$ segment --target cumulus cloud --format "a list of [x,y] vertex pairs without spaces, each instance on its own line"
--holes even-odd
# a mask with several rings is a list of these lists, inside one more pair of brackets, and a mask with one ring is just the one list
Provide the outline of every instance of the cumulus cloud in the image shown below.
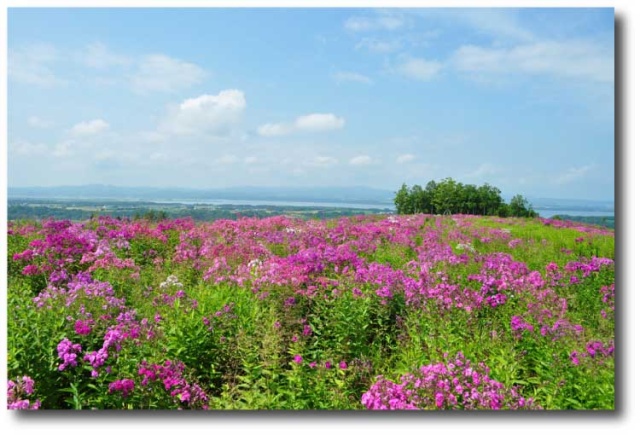
[[63,61],[67,66],[71,63],[96,70],[101,70],[109,75],[99,77],[92,71],[90,81],[94,83],[107,84],[126,84],[135,92],[142,94],[153,92],[177,93],[202,82],[207,76],[206,71],[197,65],[162,54],[150,54],[139,56],[128,56],[115,52],[99,41],[72,52],[64,53],[51,44],[36,44],[26,45],[9,50],[8,63],[8,76],[11,81],[42,87],[51,87],[67,83],[67,81],[58,76],[54,70],[56,63],[62,65]]
[[396,160],[397,163],[402,164],[410,162],[414,160],[415,160],[415,155],[411,154],[402,154],[397,157]]
[[55,47],[49,44],[32,44],[9,50],[8,55],[8,78],[13,81],[25,84],[48,88],[67,83],[53,72],[53,64],[59,60],[59,54]]
[[171,110],[169,114],[160,126],[160,131],[180,135],[201,134],[224,135],[228,133],[233,125],[238,121],[246,106],[246,100],[242,91],[234,89],[220,91],[216,96],[207,94],[194,98],[186,99],[177,107]]
[[373,160],[370,156],[366,155],[359,155],[349,160],[349,164],[353,166],[363,166],[371,164]]
[[437,17],[441,20],[451,20],[471,29],[480,34],[489,36],[496,39],[517,40],[531,40],[536,37],[531,31],[527,30],[525,25],[519,18],[520,11],[516,9],[500,8],[447,8],[437,9],[419,10],[422,15]]
[[295,129],[302,131],[324,131],[340,129],[344,126],[345,122],[344,118],[339,117],[331,113],[315,113],[298,117],[295,122]]
[[89,121],[81,122],[75,125],[71,129],[71,133],[76,136],[83,136],[94,135],[104,131],[109,128],[109,124],[105,121],[101,119],[96,119]]
[[128,66],[134,61],[127,56],[121,55],[112,51],[105,45],[101,43],[94,43],[86,46],[80,55],[80,61],[85,65],[97,69],[105,69],[114,66]]
[[293,131],[293,126],[284,124],[269,123],[261,126],[257,129],[259,135],[266,137],[281,136],[289,134]]
[[472,45],[465,45],[456,50],[451,59],[453,65],[458,71],[473,73],[498,74],[515,73],[538,74],[545,74],[568,78],[582,78],[597,82],[614,82],[614,65],[613,54],[607,54],[602,48],[584,41],[570,41],[566,42],[546,41],[524,44],[508,48],[483,47]]
[[48,148],[45,144],[37,143],[33,143],[29,141],[25,140],[18,140],[10,143],[9,148],[9,156],[14,155],[25,156],[29,156],[42,155],[48,152]]
[[432,60],[428,60],[410,57],[403,60],[396,68],[397,73],[409,78],[417,80],[426,81],[430,80],[436,76],[443,66],[440,62]]
[[202,82],[206,76],[206,72],[197,65],[190,63],[161,54],[144,56],[138,64],[136,70],[130,77],[130,83],[134,90],[139,93],[158,92],[162,92],[173,93],[181,91]]
[[270,123],[260,126],[257,130],[259,135],[264,136],[280,136],[290,134],[296,132],[321,132],[340,129],[343,128],[346,122],[344,118],[335,115],[331,113],[314,113],[298,117],[293,123]]
[[348,82],[354,82],[366,84],[372,84],[373,80],[367,76],[359,73],[346,71],[341,71],[333,74],[332,76],[335,81],[339,83]]

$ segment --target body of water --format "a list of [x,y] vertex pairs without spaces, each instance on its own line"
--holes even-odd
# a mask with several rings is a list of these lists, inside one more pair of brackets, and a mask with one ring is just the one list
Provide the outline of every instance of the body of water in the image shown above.
[[212,200],[157,200],[149,202],[195,205],[193,204],[222,205],[238,205],[261,206],[279,206],[302,207],[325,207],[342,208],[365,209],[389,209],[395,212],[395,205],[391,204],[377,204],[355,203],[329,202],[306,202],[288,201],[266,200],[245,200],[223,199],[214,199]]
[[[236,205],[265,206],[281,206],[304,207],[327,207],[342,208],[365,209],[378,209],[382,210],[387,209],[395,213],[395,204],[389,204],[346,203],[338,202],[309,202],[288,201],[266,200],[245,200],[223,199],[215,199],[211,200],[162,200],[156,202],[182,204]],[[584,216],[613,216],[614,212],[605,210],[601,211],[593,211],[589,210],[582,211],[559,209],[539,209],[533,208],[541,217],[548,218],[555,215]]]
[[573,210],[551,209],[537,209],[533,208],[541,217],[545,218],[549,218],[555,215],[583,216],[614,216],[614,211],[579,211]]

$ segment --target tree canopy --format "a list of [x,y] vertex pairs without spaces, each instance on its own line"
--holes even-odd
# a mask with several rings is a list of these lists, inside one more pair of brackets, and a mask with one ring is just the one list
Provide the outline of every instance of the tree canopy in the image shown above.
[[514,196],[508,205],[502,198],[500,189],[487,183],[480,186],[469,184],[462,184],[449,177],[439,182],[431,180],[425,186],[415,185],[410,188],[404,183],[396,193],[394,201],[398,214],[413,214],[417,213],[438,214],[461,214],[509,216],[518,217],[537,217],[538,215],[532,208],[531,204],[520,194]]

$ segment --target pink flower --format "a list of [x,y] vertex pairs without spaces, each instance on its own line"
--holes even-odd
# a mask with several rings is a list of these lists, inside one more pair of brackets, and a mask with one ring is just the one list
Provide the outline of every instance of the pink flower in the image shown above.
[[75,331],[78,335],[84,336],[89,334],[91,332],[91,328],[89,324],[88,323],[81,320],[77,320],[74,325]]

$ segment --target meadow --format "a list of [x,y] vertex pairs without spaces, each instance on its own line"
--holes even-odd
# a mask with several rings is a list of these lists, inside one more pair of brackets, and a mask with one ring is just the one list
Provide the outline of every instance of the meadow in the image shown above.
[[54,220],[8,222],[8,408],[13,409],[128,409],[445,410],[613,410],[615,406],[615,239],[613,230],[553,219],[480,217],[467,215],[441,216],[420,214],[395,216],[360,216],[326,220],[305,220],[282,216],[197,223],[187,218],[156,222],[101,217],[81,222]]

